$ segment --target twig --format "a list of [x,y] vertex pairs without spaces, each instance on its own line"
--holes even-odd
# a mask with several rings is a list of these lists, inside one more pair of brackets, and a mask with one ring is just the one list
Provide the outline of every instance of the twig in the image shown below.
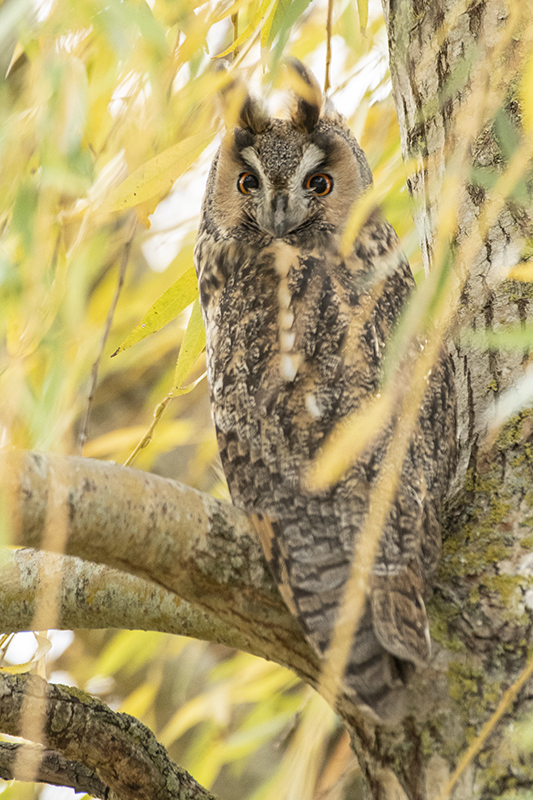
[[153,417],[152,422],[143,437],[129,456],[124,463],[124,466],[131,466],[140,451],[148,446],[152,438],[154,430],[166,408],[175,395],[172,391],[157,405],[153,413]]
[[[58,753],[70,762],[81,762],[108,788],[104,796],[109,798],[109,788],[119,800],[215,800],[214,796],[195,781],[186,771],[175,764],[147,727],[129,715],[113,711],[102,702],[77,689],[49,683],[34,675],[14,675],[0,674],[0,730],[12,736],[20,735],[20,722],[21,708],[29,699],[35,711],[46,718],[45,735],[41,734],[39,743]],[[18,748],[14,770],[15,778],[29,779],[22,756],[27,755],[30,766],[48,752],[43,748]],[[43,767],[41,762],[35,774],[41,774]]]
[[324,94],[326,94],[331,86],[330,79],[331,51],[332,20],[333,0],[328,0],[326,28],[326,58],[325,69]]
[[[231,21],[233,28],[233,41],[235,42],[238,38],[238,10],[236,13],[231,15]],[[233,50],[232,57],[232,61],[236,60],[239,52],[239,48],[237,47]]]
[[82,454],[83,447],[87,439],[88,427],[92,403],[97,385],[99,368],[104,349],[108,338],[117,304],[124,284],[125,272],[128,263],[136,227],[136,218],[132,219],[130,235],[124,245],[116,290],[110,307],[108,313],[99,351],[91,370],[91,384],[87,400],[85,413],[78,440],[78,455]]

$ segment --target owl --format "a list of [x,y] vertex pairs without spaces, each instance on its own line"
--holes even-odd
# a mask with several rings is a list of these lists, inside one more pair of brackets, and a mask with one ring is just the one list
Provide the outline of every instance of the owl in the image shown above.
[[[243,91],[238,104],[236,124],[228,127],[209,174],[195,251],[201,306],[207,334],[207,367],[212,409],[221,460],[234,504],[267,523],[271,536],[261,538],[267,560],[288,607],[297,618],[308,641],[321,657],[326,653],[354,553],[368,513],[370,493],[380,472],[394,425],[393,420],[335,484],[319,491],[308,490],[306,477],[329,434],[381,391],[387,346],[415,283],[394,231],[376,208],[369,213],[347,257],[340,254],[340,241],[351,210],[373,181],[364,153],[340,115],[324,99],[313,75],[298,61],[289,65],[298,82],[288,119],[269,118],[258,102]],[[440,552],[440,520],[442,501],[452,474],[455,455],[455,406],[453,374],[445,354],[431,371],[416,427],[406,454],[398,489],[388,514],[366,596],[365,609],[351,646],[342,686],[354,700],[384,720],[396,719],[401,712],[406,683],[415,666],[428,663],[430,644],[424,600],[430,591]]]

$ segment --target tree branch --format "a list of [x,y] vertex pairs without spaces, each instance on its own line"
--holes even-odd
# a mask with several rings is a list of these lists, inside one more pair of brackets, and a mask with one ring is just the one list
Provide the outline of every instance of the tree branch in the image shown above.
[[44,715],[45,724],[42,745],[58,753],[44,752],[49,759],[42,764],[36,761],[44,751],[23,747],[11,768],[15,778],[26,780],[44,779],[44,775],[53,772],[54,758],[58,754],[57,761],[58,768],[74,776],[76,767],[72,762],[80,762],[89,768],[81,779],[93,780],[91,772],[104,788],[104,798],[109,788],[119,800],[215,800],[214,796],[203,788],[185,771],[173,763],[148,728],[131,716],[113,711],[103,703],[76,689],[47,683],[36,675],[0,675],[0,724],[2,731],[10,735],[19,735],[22,704],[31,701],[32,712]]
[[[225,642],[288,667],[311,684],[316,684],[319,668],[318,660],[306,642],[296,620],[289,614],[267,569],[258,539],[246,515],[234,507],[170,480],[144,472],[90,459],[13,451],[0,454],[0,483],[10,504],[13,540],[15,544],[40,548],[53,547],[54,535],[46,535],[46,526],[56,524],[55,519],[66,519],[68,529],[64,534],[66,554],[106,565],[123,574],[130,573],[145,581],[153,581],[165,594],[169,617],[173,616],[170,594],[176,609],[178,596],[208,616],[198,636],[215,620],[215,630],[207,638]],[[49,506],[63,503],[63,513],[54,513]],[[78,583],[85,578],[79,571],[71,580]],[[93,579],[98,581],[103,577],[92,570]],[[57,565],[72,567],[64,560]],[[123,612],[131,619],[133,610]]]
[[28,780],[59,786],[72,788],[77,792],[84,792],[94,797],[111,800],[108,787],[95,775],[94,771],[76,761],[69,761],[56,751],[47,749],[41,746],[4,742],[0,742],[0,778],[7,781],[25,779],[22,771],[16,768],[17,762],[24,761],[39,764],[36,773],[33,769],[28,775]]
[[241,630],[223,622],[218,616],[185,601],[154,583],[119,570],[70,556],[54,554],[44,557],[42,552],[30,549],[21,549],[0,553],[0,626],[3,633],[31,630],[36,610],[36,599],[39,595],[44,571],[57,582],[59,589],[57,598],[58,608],[40,615],[42,626],[69,630],[79,628],[97,629],[104,628],[158,631],[192,637],[245,650],[250,643],[242,634]]

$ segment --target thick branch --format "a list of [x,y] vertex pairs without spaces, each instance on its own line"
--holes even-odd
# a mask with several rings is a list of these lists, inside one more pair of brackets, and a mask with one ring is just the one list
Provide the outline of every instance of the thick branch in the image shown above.
[[0,620],[1,632],[31,631],[36,611],[36,600],[39,596],[44,572],[58,584],[57,608],[52,607],[39,613],[42,627],[64,629],[86,628],[90,629],[111,628],[158,631],[197,638],[245,650],[250,643],[242,634],[242,630],[224,622],[216,615],[189,603],[154,583],[119,570],[70,556],[44,554],[31,548],[2,552],[0,559]]
[[[104,787],[108,787],[121,800],[215,800],[212,794],[203,789],[186,771],[176,766],[169,758],[165,750],[143,724],[128,715],[114,712],[103,703],[76,689],[47,683],[34,675],[0,675],[0,729],[5,733],[16,736],[20,734],[20,722],[23,703],[31,702],[32,714],[44,714],[44,731],[41,744],[67,759],[57,765],[71,773],[75,766],[66,762],[80,762],[92,772]],[[40,754],[34,750],[22,752],[13,767],[15,777],[28,780],[43,777],[43,771],[50,768],[50,762],[41,765],[32,758]],[[33,765],[33,775],[28,774]]]
[[70,761],[56,751],[47,749],[38,745],[34,745],[0,742],[0,776],[3,780],[10,781],[15,779],[24,780],[24,775],[21,770],[17,769],[17,762],[23,761],[39,765],[36,772],[32,768],[27,776],[27,780],[64,787],[69,787],[78,792],[84,792],[94,797],[111,800],[108,787],[95,775],[94,771],[76,761]]
[[[173,614],[168,593],[186,600],[196,609],[207,613],[206,626],[214,619],[220,630],[205,638],[223,638],[225,631],[229,633],[229,642],[247,651],[287,666],[309,682],[317,682],[318,661],[305,641],[298,624],[287,610],[267,570],[259,542],[246,516],[234,507],[172,481],[147,473],[96,460],[21,452],[7,452],[0,455],[0,482],[10,500],[14,543],[36,547],[50,547],[55,537],[46,534],[46,526],[64,523],[68,530],[58,538],[64,539],[66,554],[107,565],[123,573],[131,573],[164,589],[169,616]],[[64,504],[63,513],[53,513],[53,504]]]

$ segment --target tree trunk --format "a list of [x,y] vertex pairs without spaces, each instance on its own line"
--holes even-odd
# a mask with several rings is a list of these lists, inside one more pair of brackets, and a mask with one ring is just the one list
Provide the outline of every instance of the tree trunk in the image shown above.
[[[415,205],[415,214],[426,270],[445,277],[452,270],[456,288],[447,299],[455,307],[450,346],[457,380],[459,460],[456,484],[449,501],[443,554],[435,594],[429,609],[432,622],[433,660],[429,670],[417,677],[411,689],[411,713],[397,730],[388,730],[366,724],[354,729],[354,746],[367,777],[370,798],[422,800],[448,796],[449,779],[471,741],[495,711],[505,691],[524,670],[531,641],[533,513],[533,419],[525,392],[507,391],[522,380],[530,358],[526,350],[515,347],[506,352],[489,348],[493,334],[510,325],[521,329],[532,312],[533,287],[506,277],[510,267],[525,259],[524,244],[532,233],[531,198],[524,176],[531,153],[530,143],[520,129],[519,91],[522,72],[531,49],[532,15],[527,2],[507,7],[501,0],[468,3],[463,0],[383,0],[388,32],[393,89],[400,125],[404,158],[413,170],[409,182]],[[515,788],[533,788],[533,766],[508,725],[529,711],[533,686],[526,683],[478,756],[471,761],[456,781],[450,797],[467,799],[499,797]],[[500,413],[509,420],[500,428]]]

